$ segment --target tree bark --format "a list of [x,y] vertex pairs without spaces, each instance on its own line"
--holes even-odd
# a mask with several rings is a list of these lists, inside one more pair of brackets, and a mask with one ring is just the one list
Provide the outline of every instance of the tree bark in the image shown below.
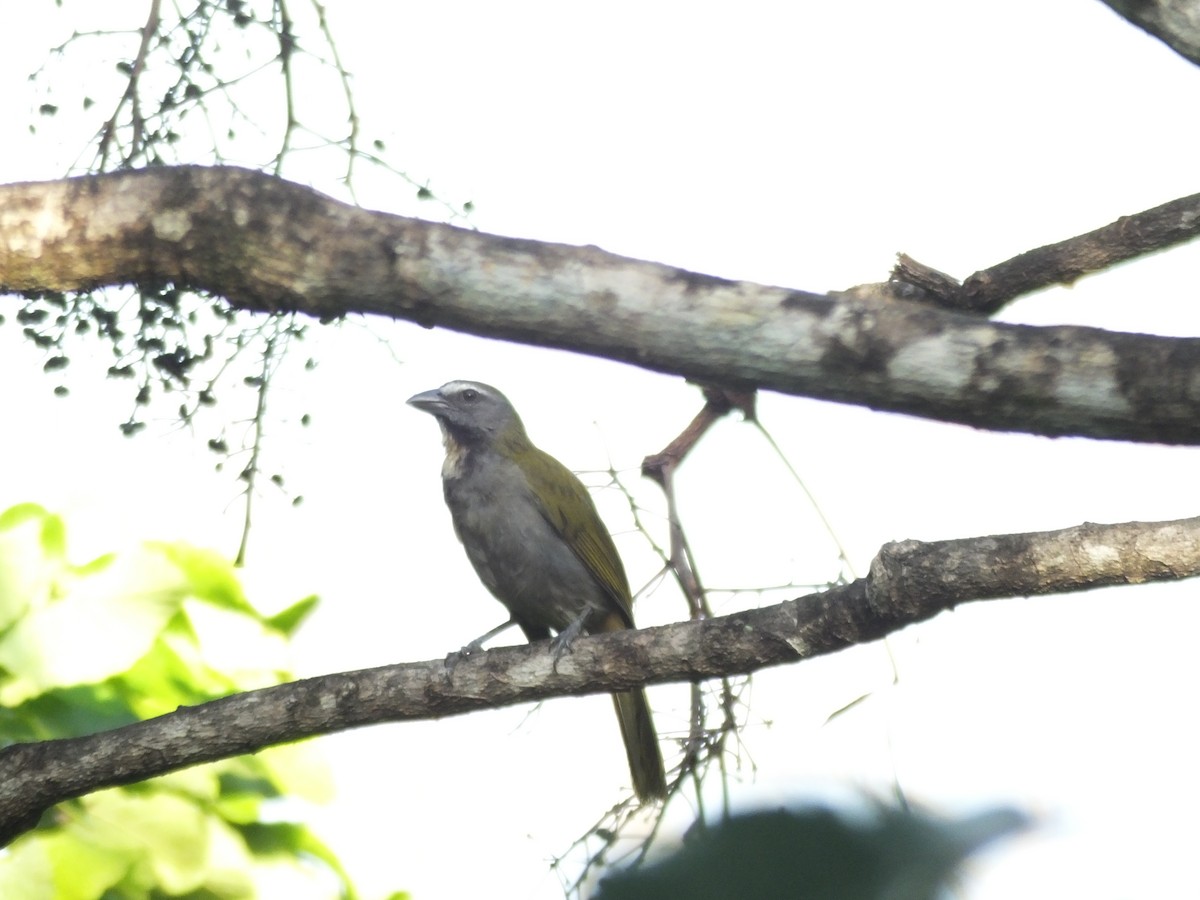
[[1107,5],[1128,21],[1161,40],[1182,56],[1194,63],[1200,64],[1200,2],[1196,0],[1102,0]]
[[995,536],[928,543],[907,541],[883,546],[866,579],[780,604],[721,617],[579,639],[557,663],[545,643],[501,648],[467,657],[449,669],[442,660],[402,664],[318,677],[228,697],[111,731],[76,738],[12,745],[0,750],[0,846],[30,828],[50,805],[105,787],[129,784],[192,765],[256,751],[264,747],[369,724],[439,717],[567,695],[609,692],[646,684],[720,677],[803,660],[876,639],[964,602],[1020,595],[1044,595],[1111,585],[1200,576],[1200,518],[1157,523],[1087,524],[1059,531]]
[[140,281],[205,290],[249,310],[296,310],[322,319],[363,312],[591,354],[733,387],[769,389],[1000,430],[1182,444],[1200,444],[1200,340],[1117,333],[1082,327],[1033,327],[998,323],[868,291],[840,298],[713,277],[580,247],[507,238],[359,209],[271,176],[236,168],[177,167],[122,172],[50,182],[0,186],[0,291],[27,293],[77,290]]

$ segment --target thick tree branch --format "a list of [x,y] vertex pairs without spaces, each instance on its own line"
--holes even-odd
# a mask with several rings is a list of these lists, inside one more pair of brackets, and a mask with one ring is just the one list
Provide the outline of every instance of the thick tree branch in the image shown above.
[[1191,62],[1200,64],[1200,3],[1195,0],[1103,0],[1104,3],[1126,19],[1162,41]]
[[878,638],[967,601],[1058,593],[1109,585],[1200,576],[1200,518],[1159,523],[1087,524],[1065,530],[926,543],[910,541],[886,545],[872,564],[868,577],[838,588],[772,606],[723,617],[579,639],[557,665],[543,644],[500,648],[468,657],[447,672],[443,661],[411,663],[318,677],[229,697],[107,732],[78,738],[8,746],[0,751],[0,845],[29,829],[52,804],[104,787],[132,783],[181,768],[258,750],[271,745],[369,724],[439,717],[565,695],[604,692],[652,682],[685,681],[741,673],[814,657]]
[[68,291],[134,281],[168,282],[221,294],[237,307],[259,310],[296,310],[320,317],[370,313],[597,355],[729,386],[764,388],[1002,430],[1188,444],[1200,443],[1200,340],[1116,333],[1081,327],[1033,327],[994,323],[876,294],[839,298],[728,280],[611,255],[593,247],[574,247],[487,235],[458,228],[364,211],[270,176],[242,169],[181,167],[115,173],[56,182],[0,186],[0,292]]

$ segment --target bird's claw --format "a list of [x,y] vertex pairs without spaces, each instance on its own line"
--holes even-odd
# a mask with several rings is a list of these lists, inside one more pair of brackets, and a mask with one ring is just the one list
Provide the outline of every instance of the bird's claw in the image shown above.
[[449,677],[458,664],[463,660],[479,652],[483,649],[483,639],[481,638],[470,642],[458,650],[447,654],[444,661],[445,675]]
[[582,632],[586,619],[586,614],[572,621],[566,628],[561,631],[552,639],[550,647],[553,657],[554,668],[557,672],[557,664],[564,654],[572,652],[572,645]]

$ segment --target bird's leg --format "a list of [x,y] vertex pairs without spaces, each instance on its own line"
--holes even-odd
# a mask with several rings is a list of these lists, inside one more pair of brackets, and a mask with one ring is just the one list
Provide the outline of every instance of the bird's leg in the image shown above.
[[487,641],[506,630],[518,622],[515,618],[511,617],[509,619],[468,643],[460,651],[462,655],[467,656],[479,651]]
[[516,623],[516,619],[510,617],[509,619],[463,646],[460,650],[449,653],[445,660],[446,670],[452,670],[455,665],[462,659],[479,652],[487,641],[504,631]]
[[583,631],[588,619],[594,610],[588,607],[564,629],[560,630],[551,642],[551,650],[554,655],[554,664],[566,653],[571,651],[571,645]]

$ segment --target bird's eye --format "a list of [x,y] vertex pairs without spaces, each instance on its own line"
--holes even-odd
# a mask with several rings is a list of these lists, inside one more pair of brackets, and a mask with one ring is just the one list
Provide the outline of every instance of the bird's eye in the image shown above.
[[463,390],[461,394],[462,399],[466,401],[473,401],[479,397],[479,391],[469,388]]

